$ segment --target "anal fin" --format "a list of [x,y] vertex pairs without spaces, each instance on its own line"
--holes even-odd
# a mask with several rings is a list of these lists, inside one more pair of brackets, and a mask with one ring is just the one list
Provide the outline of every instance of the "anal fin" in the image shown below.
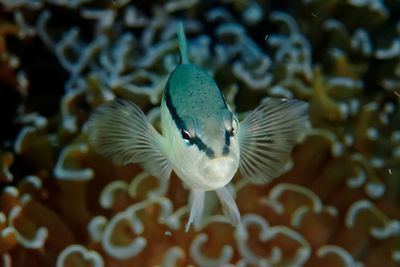
[[195,228],[198,228],[200,224],[203,215],[205,191],[201,190],[192,190],[193,194],[194,194],[191,206],[190,214],[188,222],[187,222],[185,231],[188,232],[189,228],[192,223],[194,224]]
[[241,220],[240,213],[235,201],[226,186],[216,190],[216,192],[219,198],[223,208],[224,212],[228,215],[231,220],[232,224],[236,226],[237,225],[239,224]]

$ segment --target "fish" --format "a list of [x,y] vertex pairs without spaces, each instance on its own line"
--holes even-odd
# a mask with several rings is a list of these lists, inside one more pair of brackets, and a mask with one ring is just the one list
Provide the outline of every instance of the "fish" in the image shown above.
[[190,62],[183,22],[179,22],[177,33],[180,50],[180,61],[167,80],[161,100],[161,134],[155,129],[141,109],[130,100],[116,99],[102,104],[90,115],[87,126],[88,140],[97,152],[111,159],[113,163],[120,165],[131,163],[138,163],[152,175],[160,179],[168,179],[173,171],[190,189],[193,197],[191,203],[189,218],[185,228],[187,232],[192,224],[198,229],[202,219],[205,201],[205,191],[216,191],[224,212],[230,219],[233,225],[239,225],[241,220],[239,210],[231,193],[227,187],[238,170],[243,177],[256,184],[264,184],[283,174],[292,150],[307,124],[308,118],[307,113],[308,103],[294,99],[281,99],[267,98],[263,101],[240,122],[225,99],[222,92],[212,77],[204,70]]

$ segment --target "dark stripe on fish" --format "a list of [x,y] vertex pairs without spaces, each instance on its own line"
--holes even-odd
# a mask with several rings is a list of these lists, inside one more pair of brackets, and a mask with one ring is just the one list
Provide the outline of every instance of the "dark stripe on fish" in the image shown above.
[[227,104],[225,100],[224,96],[220,88],[217,86],[219,92],[224,105],[224,108],[227,108]]
[[204,151],[209,158],[214,158],[215,154],[213,150],[203,143],[203,142],[200,138],[196,136],[194,139],[193,144],[194,144],[198,147],[200,151]]
[[171,99],[170,94],[169,82],[168,81],[166,85],[166,89],[165,98],[167,107],[178,129],[181,131],[183,127],[183,121],[178,115],[176,109],[173,104]]
[[228,155],[229,153],[230,140],[231,134],[227,129],[225,132],[225,145],[223,149],[223,152],[222,152],[224,156]]
[[[180,132],[185,127],[185,123],[184,122],[179,116],[177,113],[176,109],[172,102],[170,94],[169,82],[167,82],[166,86],[165,95],[165,99],[167,107],[176,125]],[[213,158],[215,155],[214,151],[205,144],[204,143],[199,137],[195,136],[193,140],[194,141],[189,142],[196,145],[200,151],[204,151],[206,155],[210,158]]]

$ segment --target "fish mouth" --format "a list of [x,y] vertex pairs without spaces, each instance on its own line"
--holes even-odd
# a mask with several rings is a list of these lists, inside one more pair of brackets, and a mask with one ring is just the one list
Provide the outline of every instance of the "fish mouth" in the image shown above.
[[232,178],[235,173],[236,173],[238,165],[234,159],[227,157],[224,157],[215,159],[209,161],[201,171],[205,179],[212,181],[216,183],[220,183],[224,184],[221,186],[223,186],[229,182]]

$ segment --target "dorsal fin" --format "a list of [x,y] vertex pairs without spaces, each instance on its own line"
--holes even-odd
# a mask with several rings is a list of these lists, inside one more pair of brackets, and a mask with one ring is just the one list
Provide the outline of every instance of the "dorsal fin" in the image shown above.
[[180,63],[182,64],[186,64],[190,63],[189,60],[188,55],[188,51],[185,33],[184,30],[183,23],[181,20],[178,25],[178,29],[177,33],[179,42],[180,50],[180,56],[181,54]]

